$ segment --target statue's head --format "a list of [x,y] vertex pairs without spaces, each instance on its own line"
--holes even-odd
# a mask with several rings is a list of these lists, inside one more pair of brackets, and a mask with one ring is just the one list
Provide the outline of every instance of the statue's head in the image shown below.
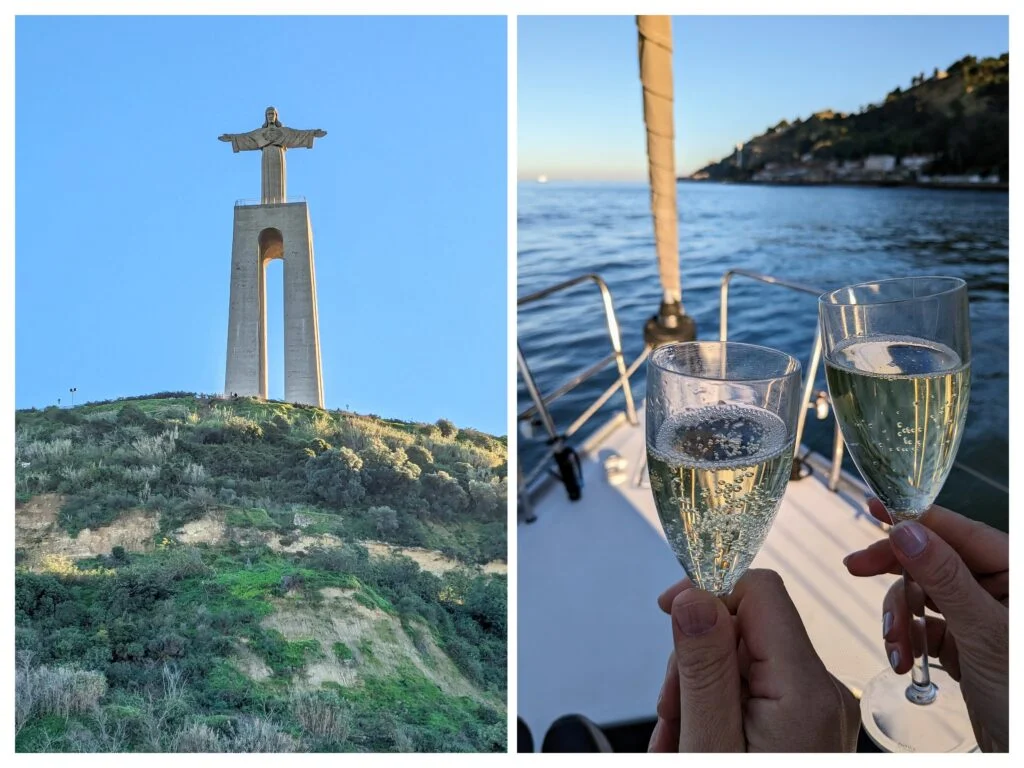
[[275,107],[269,106],[266,110],[266,119],[263,127],[267,127],[273,125],[280,127],[281,125],[278,117],[278,113]]

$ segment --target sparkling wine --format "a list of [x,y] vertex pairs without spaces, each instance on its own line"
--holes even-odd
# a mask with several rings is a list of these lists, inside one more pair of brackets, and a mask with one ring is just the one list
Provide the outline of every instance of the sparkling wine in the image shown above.
[[762,545],[777,512],[791,472],[793,457],[793,442],[782,419],[774,413],[754,406],[729,404],[699,407],[667,419],[660,427],[653,444],[648,443],[648,465],[652,489],[665,534],[682,566],[696,586],[718,595],[728,594],[749,566]]
[[905,336],[854,337],[836,347],[826,360],[827,377],[833,405],[848,449],[859,470],[896,521],[918,517],[933,503],[952,465],[963,431],[970,391],[970,369],[955,351],[934,341]]

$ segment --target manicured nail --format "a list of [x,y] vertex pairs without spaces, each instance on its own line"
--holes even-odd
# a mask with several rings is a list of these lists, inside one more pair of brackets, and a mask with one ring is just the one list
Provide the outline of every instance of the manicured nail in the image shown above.
[[890,664],[894,671],[896,670],[899,665],[900,661],[900,655],[898,650],[895,649],[890,653],[889,658]]
[[892,613],[887,611],[883,617],[883,638],[887,637],[892,627],[893,621],[893,617]]
[[680,631],[684,634],[693,637],[702,635],[711,630],[717,622],[718,616],[717,608],[713,603],[705,602],[698,602],[685,605],[679,613],[678,622]]
[[905,555],[912,558],[922,553],[928,542],[927,532],[921,524],[911,521],[906,521],[895,526],[890,532],[891,539],[898,549]]

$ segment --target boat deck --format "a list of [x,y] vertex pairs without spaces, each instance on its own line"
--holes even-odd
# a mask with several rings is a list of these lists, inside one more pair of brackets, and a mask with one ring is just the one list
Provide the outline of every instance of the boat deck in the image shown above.
[[[535,523],[518,525],[518,711],[539,744],[552,721],[565,714],[582,714],[604,727],[651,719],[672,644],[669,620],[655,604],[658,594],[685,575],[663,536],[643,466],[645,449],[642,408],[639,428],[624,422],[592,440],[581,454],[584,482],[582,500],[570,503],[561,484],[551,484],[534,503]],[[881,634],[881,604],[893,576],[859,580],[846,574],[842,557],[884,536],[883,528],[867,514],[864,494],[850,481],[837,494],[830,491],[820,467],[807,478],[790,483],[776,521],[752,567],[773,569],[781,575],[827,668],[856,693],[887,664]],[[617,485],[610,481],[603,462],[616,454],[625,459],[624,476]]]

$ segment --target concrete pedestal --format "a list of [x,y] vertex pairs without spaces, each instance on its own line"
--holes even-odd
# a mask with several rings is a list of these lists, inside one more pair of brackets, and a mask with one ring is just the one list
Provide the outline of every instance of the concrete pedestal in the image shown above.
[[266,262],[277,257],[284,260],[285,401],[324,407],[320,354],[312,231],[306,202],[236,205],[234,218],[225,394],[229,395],[268,397],[266,295],[265,280]]

